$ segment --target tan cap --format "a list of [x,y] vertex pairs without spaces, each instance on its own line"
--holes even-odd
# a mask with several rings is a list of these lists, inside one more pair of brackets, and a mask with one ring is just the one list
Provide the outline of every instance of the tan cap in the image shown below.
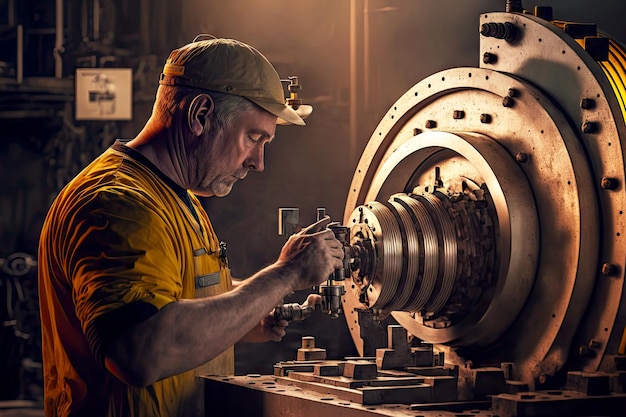
[[241,96],[246,98],[279,118],[278,122],[282,124],[306,125],[295,110],[286,104],[283,88],[279,75],[267,58],[254,48],[237,40],[217,38],[192,42],[171,52],[167,60],[160,78],[159,85],[180,85],[187,86]]

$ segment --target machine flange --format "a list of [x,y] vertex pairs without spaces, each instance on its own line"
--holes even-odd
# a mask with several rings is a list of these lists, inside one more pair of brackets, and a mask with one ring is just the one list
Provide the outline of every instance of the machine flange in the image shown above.
[[[517,184],[525,177],[536,205],[541,245],[533,234],[532,226],[526,232],[522,221],[514,234],[505,222],[500,233],[513,235],[512,247],[528,247],[527,239],[518,237],[527,234],[539,250],[536,274],[524,288],[533,285],[526,303],[499,344],[501,348],[483,350],[481,360],[513,361],[519,364],[519,378],[531,381],[543,374],[556,372],[565,362],[568,354],[548,358],[548,352],[567,351],[583,314],[594,285],[600,238],[598,212],[593,177],[585,151],[569,118],[548,96],[528,82],[510,75],[486,69],[455,68],[432,75],[416,85],[398,100],[380,123],[370,140],[357,167],[347,201],[344,222],[348,223],[355,208],[370,201],[384,201],[397,192],[410,192],[440,163],[434,158],[429,160],[432,146],[420,145],[423,138],[439,137],[438,148],[448,150],[473,164],[484,166],[478,170],[479,177],[493,171],[486,188],[499,189],[495,184]],[[479,149],[467,157],[457,150],[468,139],[482,136],[492,138],[508,157],[504,158],[482,155],[487,150]],[[351,282],[343,305],[349,327],[357,348],[363,348],[355,310],[364,307],[350,292]],[[500,303],[505,324],[512,317],[508,306],[520,306],[526,296],[523,291],[518,296],[508,292]],[[491,167],[491,163],[500,166],[514,164],[523,174],[515,174]],[[452,340],[456,337],[438,337],[429,332],[421,332],[426,341],[432,336],[435,343]],[[473,336],[463,343],[486,345],[494,340],[490,336],[479,342]],[[505,245],[498,249],[506,259],[510,250]],[[507,325],[498,323],[493,334],[499,334]],[[521,259],[514,268],[524,270]],[[453,157],[447,165],[459,164]],[[523,341],[516,338],[517,334],[525,334]],[[499,314],[493,309],[493,318]]]

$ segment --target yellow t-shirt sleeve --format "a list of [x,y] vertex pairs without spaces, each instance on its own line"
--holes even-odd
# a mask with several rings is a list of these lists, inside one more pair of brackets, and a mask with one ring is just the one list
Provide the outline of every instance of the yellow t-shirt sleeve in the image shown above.
[[[85,203],[69,219],[75,231],[66,251],[68,270],[67,276],[71,277],[72,294],[77,316],[95,354],[102,361],[104,353],[103,349],[111,337],[115,336],[112,331],[120,332],[153,314],[167,304],[180,298],[182,290],[180,251],[170,222],[155,205],[143,196],[135,196],[132,191],[113,190],[99,192]],[[123,311],[130,313],[113,327],[100,325],[107,320],[98,320],[124,307]],[[128,305],[146,305],[150,308],[132,309]]]

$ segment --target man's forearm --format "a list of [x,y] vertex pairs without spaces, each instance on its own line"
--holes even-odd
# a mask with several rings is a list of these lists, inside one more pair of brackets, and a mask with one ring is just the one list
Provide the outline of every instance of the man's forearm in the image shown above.
[[133,385],[145,386],[159,380],[194,368],[212,359],[242,338],[267,315],[269,311],[293,290],[294,272],[287,268],[281,268],[275,264],[260,271],[252,277],[237,284],[232,291],[218,296],[206,298],[174,302],[164,307],[152,317],[128,330],[110,345],[106,357],[106,367],[119,378]]

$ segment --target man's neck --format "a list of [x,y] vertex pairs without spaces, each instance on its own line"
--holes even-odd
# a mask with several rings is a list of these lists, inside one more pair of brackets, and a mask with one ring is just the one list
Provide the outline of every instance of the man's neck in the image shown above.
[[143,155],[151,162],[165,175],[184,189],[188,189],[188,182],[185,173],[187,173],[184,143],[184,138],[177,134],[177,129],[158,129],[150,128],[148,124],[134,139],[127,143],[127,146],[134,149]]

